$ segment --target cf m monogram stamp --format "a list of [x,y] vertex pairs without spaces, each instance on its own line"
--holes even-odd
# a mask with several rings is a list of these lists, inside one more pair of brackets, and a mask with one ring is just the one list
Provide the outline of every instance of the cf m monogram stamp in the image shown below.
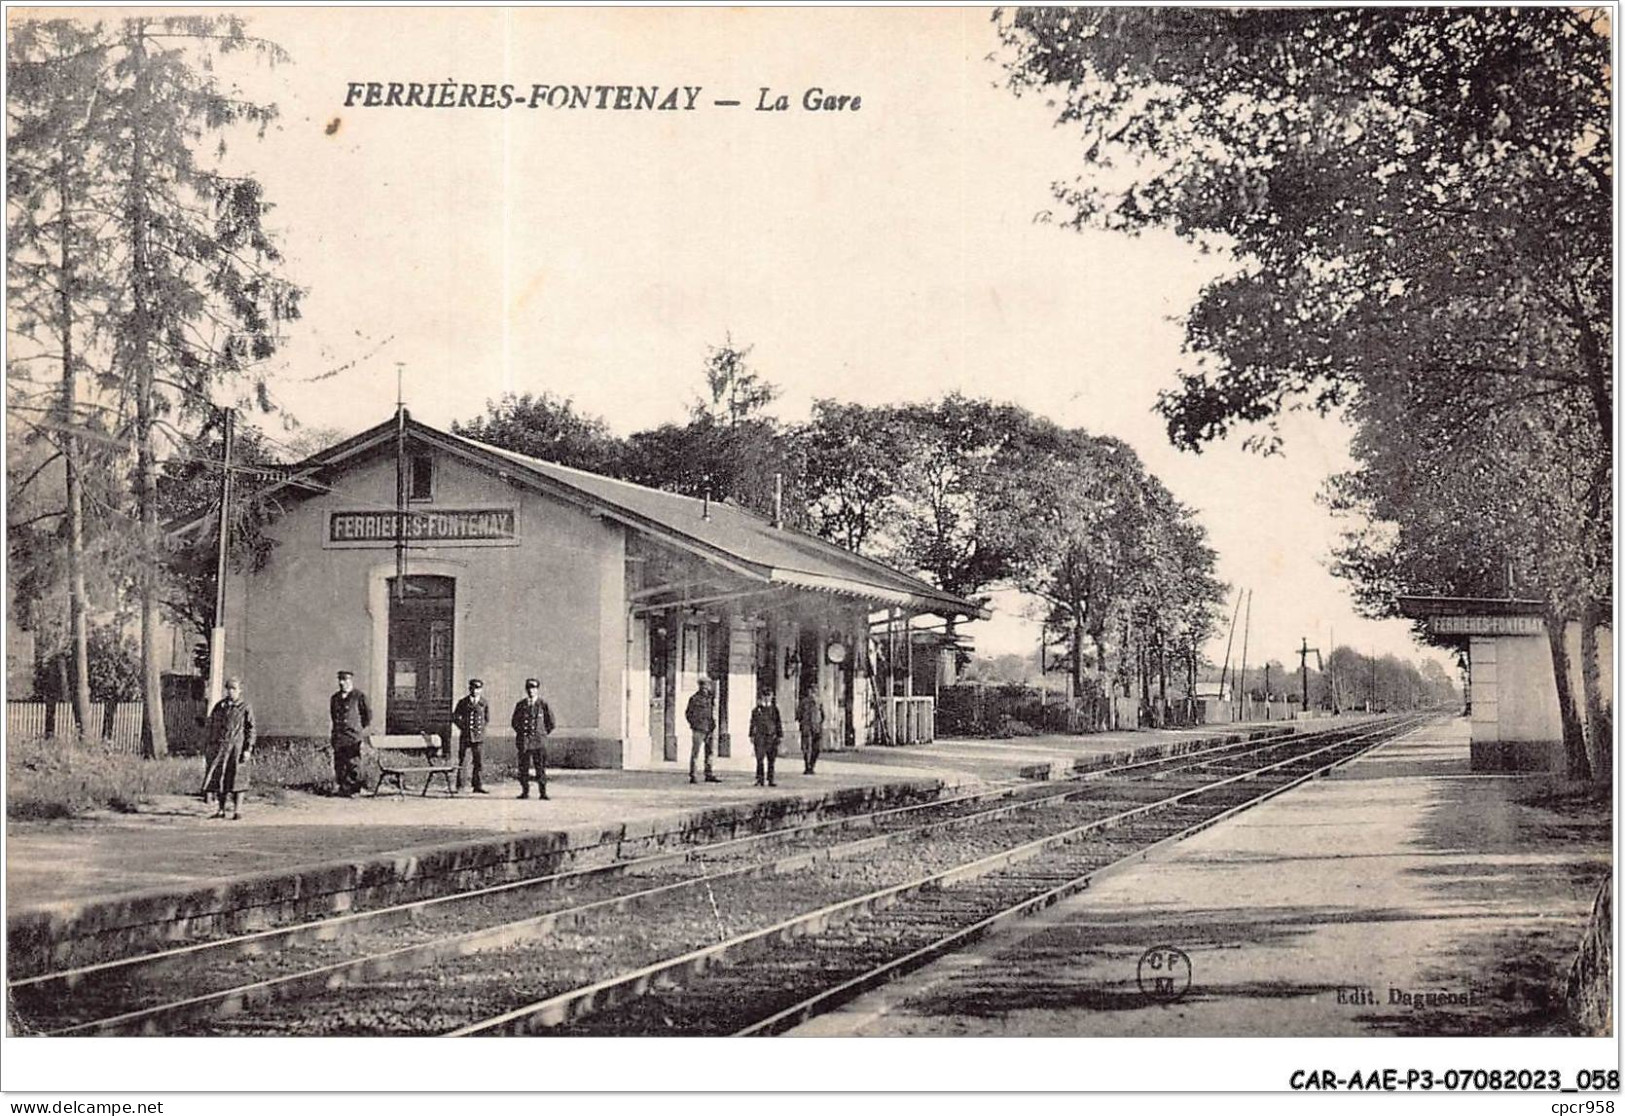
[[1161,1003],[1172,1003],[1182,999],[1190,989],[1192,978],[1192,964],[1187,954],[1174,946],[1160,945],[1147,949],[1138,962],[1136,977],[1140,991],[1148,1000]]

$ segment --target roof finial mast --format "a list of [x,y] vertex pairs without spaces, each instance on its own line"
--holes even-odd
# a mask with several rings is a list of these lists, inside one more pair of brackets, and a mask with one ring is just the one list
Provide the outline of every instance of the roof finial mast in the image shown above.
[[403,385],[404,362],[397,361],[396,468],[396,495],[395,536],[396,576],[394,580],[395,597],[397,601],[404,599],[407,572],[405,523],[408,499],[406,464],[406,433]]

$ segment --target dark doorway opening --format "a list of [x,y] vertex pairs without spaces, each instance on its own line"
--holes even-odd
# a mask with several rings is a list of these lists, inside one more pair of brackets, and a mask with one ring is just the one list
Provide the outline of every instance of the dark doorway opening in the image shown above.
[[797,694],[798,699],[809,692],[817,693],[822,645],[821,633],[817,627],[807,626],[800,629],[798,646],[799,666],[799,676]]
[[389,580],[388,686],[385,721],[387,733],[436,733],[446,741],[452,705],[455,578],[438,576],[412,576]]

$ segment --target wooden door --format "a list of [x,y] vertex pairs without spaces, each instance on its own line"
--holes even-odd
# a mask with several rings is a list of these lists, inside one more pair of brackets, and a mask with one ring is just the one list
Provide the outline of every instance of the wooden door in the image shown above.
[[390,578],[390,600],[387,692],[385,721],[387,733],[435,733],[447,740],[453,693],[453,644],[455,597],[455,580],[448,577],[409,576],[400,587]]

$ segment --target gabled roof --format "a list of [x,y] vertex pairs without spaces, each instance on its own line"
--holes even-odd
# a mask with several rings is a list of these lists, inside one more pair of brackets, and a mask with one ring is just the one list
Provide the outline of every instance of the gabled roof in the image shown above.
[[[407,437],[492,471],[511,481],[582,506],[662,541],[673,543],[753,579],[774,585],[831,592],[919,611],[986,619],[986,611],[972,602],[936,588],[925,581],[791,528],[777,527],[739,506],[671,493],[534,458],[430,427],[406,416]],[[276,488],[300,488],[300,479],[340,468],[395,438],[397,422],[393,418],[292,466],[294,477]]]

